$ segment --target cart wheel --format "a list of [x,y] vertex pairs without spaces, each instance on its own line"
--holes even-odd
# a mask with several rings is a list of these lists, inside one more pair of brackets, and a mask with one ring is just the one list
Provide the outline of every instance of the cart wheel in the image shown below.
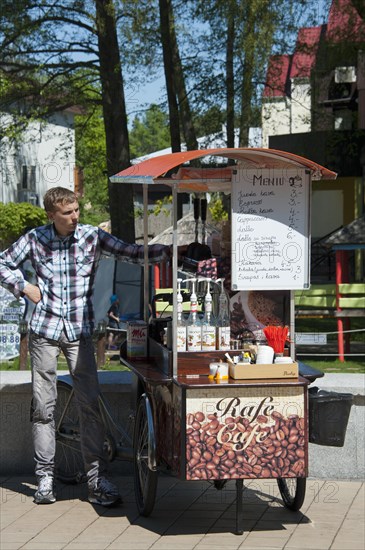
[[149,516],[153,509],[155,501],[157,485],[157,471],[155,461],[155,454],[156,446],[152,412],[149,400],[147,396],[143,394],[138,403],[135,423],[133,447],[134,449],[134,481],[136,502],[139,512],[143,516]]
[[306,478],[278,478],[277,481],[281,496],[283,500],[284,505],[289,509],[294,511],[298,511],[301,507],[304,501],[306,489]]
[[62,483],[79,483],[86,480],[80,442],[80,438],[79,417],[72,386],[60,380],[57,383],[57,400],[54,414],[56,430],[56,453],[55,457],[56,471],[56,476]]

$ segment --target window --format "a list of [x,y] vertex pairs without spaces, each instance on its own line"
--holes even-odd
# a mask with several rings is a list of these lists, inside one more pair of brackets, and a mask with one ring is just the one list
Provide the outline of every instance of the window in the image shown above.
[[36,187],[36,166],[31,166],[23,165],[22,168],[22,176],[21,189],[35,191]]

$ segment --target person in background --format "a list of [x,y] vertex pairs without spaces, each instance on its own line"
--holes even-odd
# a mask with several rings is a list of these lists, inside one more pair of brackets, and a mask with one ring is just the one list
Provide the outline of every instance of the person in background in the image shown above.
[[[117,295],[113,294],[110,298],[110,302],[111,304],[109,308],[107,313],[108,319],[108,324],[107,328],[119,329],[120,328],[119,324],[120,320],[119,315],[119,299]],[[108,331],[107,339],[108,343],[108,349],[110,350],[117,349],[115,343],[116,339],[114,334],[112,331]]]
[[[79,411],[82,451],[88,487],[88,500],[94,504],[109,506],[121,501],[118,488],[107,477],[107,462],[104,446],[104,427],[99,412],[98,397],[100,392],[92,337],[94,326],[93,293],[95,276],[101,255],[109,255],[128,262],[143,263],[143,245],[128,244],[99,228],[79,223],[79,204],[76,194],[64,187],[55,187],[48,190],[44,197],[44,205],[50,224],[29,230],[0,255],[0,284],[16,297],[24,296],[35,304],[30,323],[29,347],[32,373],[32,406],[31,415],[36,477],[38,486],[33,500],[39,504],[55,503],[56,497],[54,488],[55,466],[55,424],[54,413],[57,396],[57,360],[61,352],[66,358],[71,376]],[[169,260],[171,248],[161,245],[151,245],[148,250],[149,262],[159,262]],[[35,271],[35,284],[28,282],[20,268],[25,260],[30,261]]]

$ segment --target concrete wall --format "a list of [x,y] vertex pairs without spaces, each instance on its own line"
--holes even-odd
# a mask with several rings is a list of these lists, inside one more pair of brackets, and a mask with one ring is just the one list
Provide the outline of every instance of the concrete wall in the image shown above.
[[[365,376],[354,374],[326,374],[324,378],[318,380],[317,386],[328,391],[335,391],[341,393],[350,393],[354,395],[354,403],[351,410],[344,447],[328,447],[309,444],[309,477],[325,479],[363,479],[365,471],[364,467],[365,401]],[[31,398],[30,372],[12,372],[0,371],[0,475],[6,475],[33,472],[33,452],[29,414]],[[126,372],[100,372],[100,380],[103,391],[111,404],[117,418],[122,421],[127,418],[130,405],[130,374]],[[112,466],[112,470],[124,473],[130,473],[132,467],[128,462],[115,461]],[[59,373],[59,377],[67,379],[67,373]]]
[[[33,473],[34,469],[30,416],[31,394],[30,372],[12,372],[0,371],[0,475]],[[130,389],[131,377],[128,372],[100,372],[99,376],[101,388],[112,408],[115,418],[123,423],[127,420],[127,416],[130,409]],[[60,379],[69,380],[68,372],[62,371],[58,373]],[[130,464],[119,461],[119,468],[130,470]]]

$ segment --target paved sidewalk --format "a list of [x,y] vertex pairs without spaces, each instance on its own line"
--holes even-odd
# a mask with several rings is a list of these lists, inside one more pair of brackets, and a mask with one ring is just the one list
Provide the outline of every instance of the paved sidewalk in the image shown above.
[[123,507],[108,509],[90,505],[86,499],[86,486],[58,486],[58,499],[55,504],[39,506],[33,503],[34,478],[29,476],[1,477],[1,523],[0,550],[59,550],[176,550],[297,549],[365,550],[364,527],[364,484],[360,481],[328,481],[308,479],[305,502],[300,512],[292,512],[283,507],[276,484],[273,480],[245,481],[243,495],[244,535],[235,535],[235,483],[231,480],[220,492],[207,482],[181,482],[171,477],[159,475],[157,502],[150,518],[143,518],[138,515],[134,501],[133,476],[112,476],[120,487],[124,500]]

